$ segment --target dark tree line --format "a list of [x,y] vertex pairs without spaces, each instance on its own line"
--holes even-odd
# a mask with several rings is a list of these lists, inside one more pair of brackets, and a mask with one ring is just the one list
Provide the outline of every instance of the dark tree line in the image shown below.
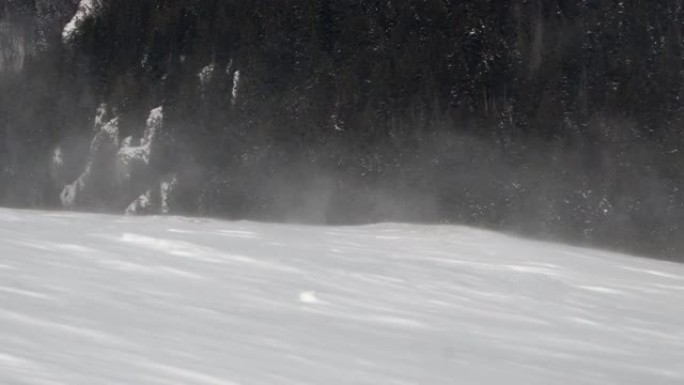
[[[98,13],[83,24],[75,40],[66,45],[60,38],[65,19],[41,29],[45,45],[29,57],[21,72],[0,72],[0,200],[6,205],[56,207],[64,183],[79,176],[92,135],[92,122],[97,106],[105,102],[120,118],[121,136],[140,135],[150,109],[164,106],[164,132],[153,154],[147,179],[175,173],[179,181],[172,198],[174,212],[228,217],[337,223],[394,220],[465,223],[579,241],[679,259],[684,249],[683,151],[684,49],[682,1],[518,0],[462,1],[444,0],[336,1],[330,0],[236,1],[214,0],[105,0]],[[79,206],[84,210],[122,211],[123,207],[103,177],[104,186]],[[31,19],[41,7],[30,2],[12,2],[3,10],[27,30],[37,29]],[[50,176],[50,156],[57,145],[64,147],[66,172],[63,182]],[[76,9],[73,2],[65,1],[60,11]]]

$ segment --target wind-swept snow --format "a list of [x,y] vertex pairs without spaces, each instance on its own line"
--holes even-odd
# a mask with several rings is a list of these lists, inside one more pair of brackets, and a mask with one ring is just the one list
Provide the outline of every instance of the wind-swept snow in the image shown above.
[[0,210],[0,384],[244,384],[253,385],[308,384],[509,384],[684,384],[684,266],[565,246],[528,241],[464,227],[387,224],[358,227],[313,227],[166,217],[126,217]]

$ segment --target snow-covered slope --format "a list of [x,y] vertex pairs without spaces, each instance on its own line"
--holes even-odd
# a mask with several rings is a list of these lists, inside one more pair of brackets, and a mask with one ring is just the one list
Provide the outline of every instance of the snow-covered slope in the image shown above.
[[0,210],[0,384],[235,384],[258,385],[301,384],[526,384],[684,384],[684,266],[565,246],[534,242],[462,227],[390,224],[356,227],[314,227],[162,217],[135,218],[77,214]]

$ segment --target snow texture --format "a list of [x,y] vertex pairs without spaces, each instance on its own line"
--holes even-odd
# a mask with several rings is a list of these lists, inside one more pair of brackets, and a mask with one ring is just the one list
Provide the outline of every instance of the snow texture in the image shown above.
[[1,209],[0,214],[0,384],[134,385],[139,384],[313,384],[424,385],[481,384],[600,384],[684,384],[684,266],[587,249],[529,241],[466,227],[386,224],[357,227],[311,227],[168,217],[120,217],[52,212],[26,212]]
[[131,175],[131,167],[134,162],[140,162],[148,166],[150,158],[152,145],[163,125],[163,108],[159,107],[152,110],[151,111],[147,120],[145,129],[139,146],[132,146],[133,137],[128,137],[123,140],[117,154],[117,168],[120,180],[125,181],[129,179]]
[[70,21],[66,24],[62,32],[62,39],[64,43],[70,43],[74,38],[85,21],[90,18],[93,17],[101,6],[101,0],[80,0],[77,11]]

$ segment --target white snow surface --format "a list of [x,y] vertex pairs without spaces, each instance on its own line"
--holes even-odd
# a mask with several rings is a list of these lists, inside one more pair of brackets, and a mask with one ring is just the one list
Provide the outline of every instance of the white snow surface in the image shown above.
[[458,384],[684,384],[684,266],[606,252],[518,239],[505,235],[465,227],[389,224],[349,227],[318,227],[166,217],[124,217],[55,212],[31,212],[0,209],[0,384],[232,384],[259,385],[302,384],[419,384],[423,385]]

